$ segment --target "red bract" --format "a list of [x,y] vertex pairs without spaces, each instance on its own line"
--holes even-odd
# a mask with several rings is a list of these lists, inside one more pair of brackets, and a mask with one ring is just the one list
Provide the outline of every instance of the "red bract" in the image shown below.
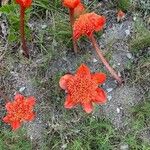
[[103,89],[99,88],[98,86],[103,83],[106,79],[106,75],[103,73],[90,73],[90,71],[88,67],[86,65],[82,64],[78,69],[75,75],[67,74],[62,77],[61,78],[59,83],[61,88],[65,90],[66,90],[67,94],[66,100],[64,105],[66,109],[67,108],[70,109],[76,105],[78,104],[82,105],[83,109],[88,113],[91,113],[93,109],[93,103],[102,104],[106,102],[106,95]]
[[75,22],[73,28],[73,36],[76,41],[80,36],[84,36],[83,35],[90,37],[93,33],[94,31],[98,31],[102,29],[103,29],[104,26],[106,21],[105,17],[103,16],[98,15],[94,13],[85,13],[87,14],[80,15],[80,16]]
[[32,0],[16,0],[16,3],[25,8],[27,8],[31,6],[32,2]]
[[12,102],[8,102],[5,107],[6,107],[7,113],[7,114],[3,119],[4,122],[10,124],[13,130],[14,130],[18,129],[21,125],[22,122],[27,121],[32,121],[34,119],[35,115],[33,111],[33,108],[35,104],[35,98],[33,97],[24,97],[24,96],[20,94],[16,94],[14,98],[14,101]]
[[80,2],[80,0],[63,0],[63,5],[66,7],[70,9],[74,9]]

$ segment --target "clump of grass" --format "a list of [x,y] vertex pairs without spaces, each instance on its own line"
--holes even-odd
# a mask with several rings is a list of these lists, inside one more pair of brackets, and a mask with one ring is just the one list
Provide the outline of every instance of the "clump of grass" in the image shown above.
[[128,11],[130,9],[132,2],[131,0],[113,0],[115,4],[116,2],[118,9],[121,9],[123,11]]
[[149,45],[150,47],[150,32],[144,25],[140,19],[137,19],[137,20],[134,25],[135,34],[131,41],[130,40],[129,46],[130,44],[130,49],[134,52],[138,52],[138,51],[148,47]]
[[126,11],[128,11],[130,9],[131,5],[131,0],[119,0],[118,2],[118,6],[121,10]]
[[[19,18],[20,12],[19,14],[19,9],[18,5],[13,2],[11,3],[13,4],[8,5],[4,5],[4,6],[0,8],[0,14],[1,12],[3,16],[6,17],[7,20],[9,25],[8,37],[7,37],[9,42],[13,43],[14,42],[18,41],[19,43],[18,39],[20,38],[19,31],[19,20],[20,16]],[[25,30],[27,38],[28,39],[30,39],[30,31],[27,25],[25,28]],[[27,23],[30,17],[30,13],[31,9],[27,9],[26,14],[26,21]]]
[[3,150],[32,150],[32,146],[31,142],[27,137],[24,130],[22,129],[16,132],[9,131],[9,130],[4,129],[0,131],[0,149]]
[[150,108],[149,110],[150,104],[150,100],[147,98],[145,101],[140,104],[139,104],[133,108],[132,108],[131,112],[132,110],[132,117],[133,119],[131,125],[132,127],[129,133],[125,135],[125,140],[129,145],[131,149],[135,149],[148,150],[150,145],[148,141],[148,138],[147,140],[143,140],[141,134],[145,131],[147,130],[145,129],[149,129],[150,125],[149,127],[150,118],[149,113],[150,115]]

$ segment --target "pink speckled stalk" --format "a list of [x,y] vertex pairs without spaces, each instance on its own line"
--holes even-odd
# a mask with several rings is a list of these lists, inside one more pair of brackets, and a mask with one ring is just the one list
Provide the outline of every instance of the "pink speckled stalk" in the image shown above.
[[20,6],[20,30],[21,42],[24,56],[28,58],[29,58],[29,51],[26,44],[25,35],[24,23],[25,21],[25,9],[27,8]]
[[[69,9],[70,22],[71,28],[73,30],[74,18],[74,9]],[[75,40],[73,38],[73,31],[72,31],[72,35],[73,45],[74,52],[77,53],[77,44]]]
[[112,68],[104,57],[99,46],[96,41],[93,35],[90,37],[90,42],[91,40],[92,44],[96,51],[100,59],[105,66],[106,68],[111,74],[118,82],[120,84],[122,84],[122,79],[117,75],[116,71]]

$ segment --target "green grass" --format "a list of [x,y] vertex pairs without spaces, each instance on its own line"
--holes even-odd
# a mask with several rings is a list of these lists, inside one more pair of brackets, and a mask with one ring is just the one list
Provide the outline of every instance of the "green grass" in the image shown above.
[[[32,149],[32,145],[30,140],[27,137],[26,132],[22,129],[18,131],[14,132],[11,131],[7,129],[3,129],[1,128],[0,135],[0,150],[30,150]],[[1,127],[1,125],[0,126]]]
[[[85,113],[79,115],[80,119],[80,121],[75,121],[77,122],[66,124],[75,116],[71,116],[74,114],[72,113],[64,113],[64,119],[61,120],[61,122],[58,122],[58,127],[57,127],[48,134],[46,139],[47,143],[43,149],[46,150],[51,146],[51,150],[56,150],[63,146],[67,146],[66,150],[94,150],[92,149],[99,150],[118,150],[121,144],[128,144],[129,148],[129,149],[134,150],[134,149],[145,150],[149,150],[149,146],[150,146],[148,139],[146,140],[142,139],[141,136],[143,132],[150,128],[149,124],[150,120],[150,116],[149,115],[150,111],[149,109],[150,105],[150,101],[148,98],[145,102],[138,105],[134,107],[129,111],[133,112],[131,114],[132,119],[130,124],[128,126],[130,130],[129,131],[125,131],[125,129],[121,131],[120,130],[116,130],[110,122],[102,117],[101,118],[97,117],[93,118],[92,116],[88,116],[84,114]],[[67,122],[64,121],[66,117]]]
[[134,52],[138,52],[138,51],[148,47],[149,45],[150,47],[150,32],[145,26],[143,22],[140,18],[137,18],[137,19],[134,24],[134,30],[135,34],[131,41],[130,40],[129,46],[130,44],[130,49]]

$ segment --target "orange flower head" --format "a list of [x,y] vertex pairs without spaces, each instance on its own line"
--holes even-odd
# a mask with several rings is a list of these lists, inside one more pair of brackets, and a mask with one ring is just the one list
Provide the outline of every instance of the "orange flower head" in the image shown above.
[[27,8],[31,6],[32,2],[32,0],[15,0],[17,4],[18,4],[22,7]]
[[67,108],[70,109],[76,105],[78,104],[82,105],[83,109],[88,113],[92,112],[93,108],[93,103],[102,104],[106,102],[106,95],[103,89],[99,88],[98,85],[103,83],[106,79],[106,75],[103,73],[90,73],[90,71],[88,67],[86,65],[82,64],[78,69],[75,75],[67,74],[61,77],[59,84],[62,89],[66,90],[67,94],[66,100],[64,105],[66,109]]
[[66,7],[70,9],[74,9],[80,2],[80,0],[63,0],[63,5]]
[[80,16],[75,22],[73,28],[73,37],[76,41],[79,37],[84,35],[89,37],[92,36],[93,32],[96,31],[102,30],[105,24],[106,20],[104,16],[101,16],[94,13],[85,13],[87,14],[80,15]]
[[13,130],[14,130],[18,129],[21,125],[22,122],[27,121],[32,121],[34,119],[35,115],[33,111],[33,107],[35,104],[35,98],[33,97],[26,97],[26,99],[23,95],[19,94],[16,94],[14,98],[14,101],[12,102],[8,102],[5,107],[6,107],[7,113],[7,114],[3,119],[4,122],[10,124]]
[[80,15],[84,13],[85,9],[85,6],[81,3],[80,3],[75,7],[74,11],[74,15],[75,17],[79,17]]
[[125,13],[121,10],[119,10],[117,14],[117,22],[118,22],[124,19],[125,17]]

